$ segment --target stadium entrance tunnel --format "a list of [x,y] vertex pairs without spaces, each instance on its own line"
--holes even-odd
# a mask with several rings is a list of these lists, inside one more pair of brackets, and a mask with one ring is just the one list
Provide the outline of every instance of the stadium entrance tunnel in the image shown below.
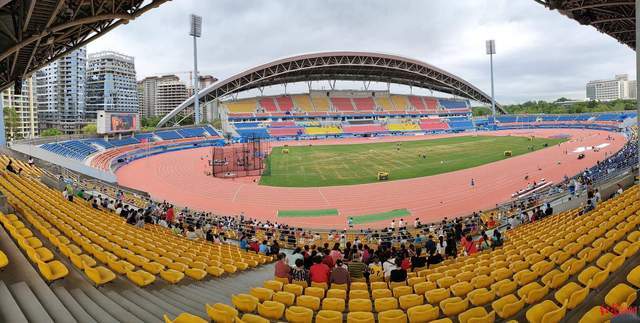
[[[267,86],[299,82],[329,80],[352,81],[372,81],[406,85],[446,93],[476,101],[491,104],[491,97],[462,78],[422,61],[395,55],[366,52],[321,52],[290,57],[278,60],[252,68],[224,80],[217,82],[198,92],[198,99],[203,102],[208,102],[219,99],[231,94]],[[158,127],[163,126],[182,111],[194,104],[194,95],[182,103],[158,122]],[[497,109],[504,113],[504,109],[500,105],[496,105]]]

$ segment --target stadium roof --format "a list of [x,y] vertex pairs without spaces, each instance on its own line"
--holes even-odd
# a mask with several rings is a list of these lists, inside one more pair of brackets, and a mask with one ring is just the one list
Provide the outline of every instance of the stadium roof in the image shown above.
[[83,46],[118,26],[129,22],[147,11],[169,1],[167,0],[5,0],[0,0],[0,91],[15,81],[20,81],[32,72],[75,49]]
[[[332,80],[365,81],[387,82],[397,84],[401,84],[443,92],[485,103],[491,103],[491,97],[476,87],[459,77],[422,61],[394,55],[368,52],[362,52],[340,51],[341,52],[324,52],[300,55],[277,60],[266,64],[255,67],[223,80],[215,83],[200,91],[198,95],[200,101],[211,101],[235,93],[257,88],[273,85],[307,81]],[[195,102],[193,96],[182,103],[162,119],[157,126],[162,126]],[[504,112],[501,106],[497,105],[497,109]]]
[[534,0],[544,5],[550,9],[557,10],[564,15],[579,22],[580,24],[593,26],[597,30],[610,36],[625,44],[635,50],[635,0]]

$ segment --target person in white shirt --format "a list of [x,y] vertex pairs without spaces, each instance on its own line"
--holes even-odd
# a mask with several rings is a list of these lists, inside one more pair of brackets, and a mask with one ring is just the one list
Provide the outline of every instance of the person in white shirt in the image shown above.
[[403,219],[400,219],[398,226],[399,229],[402,229],[404,227],[404,223]]
[[390,228],[393,230],[395,230],[395,219],[391,221]]
[[389,258],[391,259],[387,259],[383,264],[384,277],[386,278],[390,277],[391,271],[392,271],[398,268],[397,267],[395,264],[395,258]]

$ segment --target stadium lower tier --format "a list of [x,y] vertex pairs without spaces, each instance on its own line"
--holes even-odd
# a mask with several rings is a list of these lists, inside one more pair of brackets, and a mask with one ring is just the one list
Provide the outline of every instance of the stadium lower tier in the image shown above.
[[[356,228],[383,228],[403,209],[405,219],[419,218],[424,222],[437,221],[445,217],[468,215],[475,211],[494,208],[496,204],[509,200],[512,194],[526,187],[534,181],[561,182],[565,176],[572,176],[594,165],[619,150],[625,145],[626,139],[620,134],[603,131],[576,129],[526,129],[485,132],[483,136],[514,136],[544,138],[566,138],[565,143],[475,167],[437,175],[369,184],[321,187],[276,187],[260,185],[260,177],[228,178],[207,176],[208,160],[200,158],[210,153],[207,148],[186,150],[153,156],[124,165],[116,173],[119,184],[147,192],[157,200],[166,200],[179,205],[186,205],[194,209],[211,211],[220,214],[239,214],[243,212],[250,217],[307,228],[346,228],[348,217],[354,217]],[[325,139],[271,142],[271,149],[281,149],[280,147],[365,144],[391,142],[398,143],[409,141],[467,136],[463,133],[418,136]],[[307,216],[279,216],[280,211],[297,210],[322,210],[333,209],[338,213],[313,217]],[[368,169],[373,179],[379,170],[375,165],[375,152],[368,152],[360,164],[373,164]],[[330,167],[335,160],[329,159],[321,163]],[[416,163],[424,157],[415,155]],[[578,154],[585,154],[584,158],[578,159]],[[293,154],[287,158],[299,158]],[[443,158],[442,164],[450,162]],[[429,161],[429,151],[425,155]],[[473,159],[479,156],[466,156]]]
[[40,170],[30,167],[20,176],[4,172],[0,178],[0,189],[18,214],[0,214],[0,293],[2,300],[0,319],[4,322],[160,322],[219,322],[223,323],[288,321],[293,322],[410,322],[488,322],[513,320],[532,322],[604,322],[612,319],[615,310],[632,309],[640,283],[640,229],[640,186],[633,186],[620,195],[599,204],[593,211],[581,215],[581,209],[572,209],[504,232],[505,242],[499,247],[450,259],[428,268],[416,268],[408,272],[405,280],[390,282],[376,276],[369,279],[355,278],[348,284],[307,282],[274,276],[274,267],[261,265],[271,261],[269,257],[242,251],[233,246],[190,240],[176,236],[157,226],[149,225],[142,228],[127,224],[113,213],[95,210],[81,200],[69,201],[30,176]]

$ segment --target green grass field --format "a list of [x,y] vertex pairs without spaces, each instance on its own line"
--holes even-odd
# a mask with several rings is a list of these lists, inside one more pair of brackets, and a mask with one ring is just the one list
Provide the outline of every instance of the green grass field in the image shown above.
[[[528,147],[533,144],[535,150],[543,149],[543,143],[552,146],[564,141],[565,139],[536,138],[532,141],[527,137],[462,136],[457,137],[396,143],[379,143],[344,145],[328,145],[288,147],[289,153],[284,155],[281,148],[274,148],[269,158],[266,174],[261,177],[260,185],[287,187],[314,187],[359,184],[377,182],[376,174],[379,170],[388,171],[390,175],[389,180],[394,180],[428,176],[474,167],[508,158],[504,156],[504,151],[511,150],[514,156],[521,155],[529,152]],[[426,159],[421,156],[426,153]]]

